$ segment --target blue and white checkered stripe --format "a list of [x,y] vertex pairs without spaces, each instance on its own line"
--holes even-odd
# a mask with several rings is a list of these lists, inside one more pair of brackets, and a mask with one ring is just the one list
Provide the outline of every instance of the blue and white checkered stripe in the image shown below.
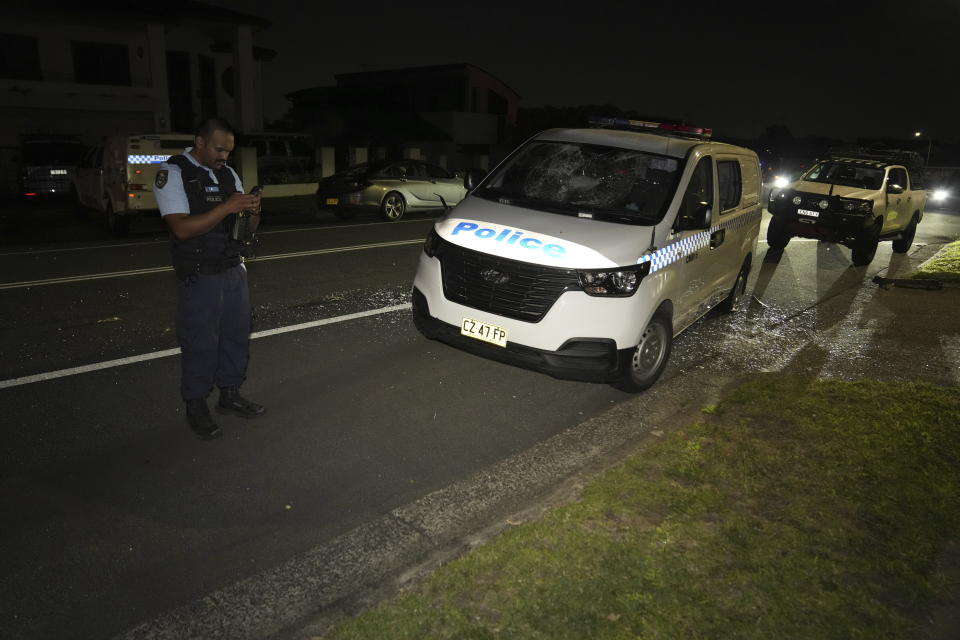
[[761,214],[760,207],[754,210],[726,220],[706,231],[695,234],[668,245],[640,258],[637,263],[651,262],[651,273],[666,267],[684,257],[709,246],[711,235],[720,229],[737,230],[751,225],[759,220]]
[[127,164],[159,164],[167,161],[171,156],[169,153],[164,155],[128,155],[127,160]]

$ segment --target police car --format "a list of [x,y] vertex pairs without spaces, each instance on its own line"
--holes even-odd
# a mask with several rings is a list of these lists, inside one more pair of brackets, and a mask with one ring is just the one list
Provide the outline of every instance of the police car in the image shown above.
[[484,356],[568,379],[615,382],[633,392],[648,388],[659,378],[669,358],[674,337],[714,307],[733,310],[743,295],[758,237],[761,212],[761,183],[758,156],[748,149],[711,141],[711,129],[616,118],[593,118],[589,129],[552,129],[532,137],[476,185],[472,173],[464,181],[471,194],[434,224],[420,257],[412,294],[414,322],[424,335]]

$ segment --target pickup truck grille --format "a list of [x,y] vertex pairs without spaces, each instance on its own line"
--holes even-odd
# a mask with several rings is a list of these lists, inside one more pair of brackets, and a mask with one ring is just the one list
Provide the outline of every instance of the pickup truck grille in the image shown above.
[[447,299],[469,307],[528,322],[537,322],[542,319],[563,292],[567,290],[580,288],[576,271],[543,266],[508,259],[471,250],[440,240],[434,254],[441,262],[444,294]]

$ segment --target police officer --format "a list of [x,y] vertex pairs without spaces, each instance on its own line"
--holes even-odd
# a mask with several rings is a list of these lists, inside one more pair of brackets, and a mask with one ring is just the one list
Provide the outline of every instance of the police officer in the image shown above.
[[249,418],[264,415],[264,407],[241,396],[238,389],[246,378],[251,317],[246,268],[241,254],[245,245],[234,239],[233,226],[241,212],[248,212],[250,231],[255,230],[259,222],[260,195],[244,194],[240,178],[225,162],[235,145],[233,128],[223,118],[211,118],[201,123],[193,145],[161,165],[156,178],[154,191],[161,214],[170,229],[173,264],[179,283],[176,328],[181,351],[181,392],[189,425],[199,439],[214,439],[223,433],[211,417],[206,399],[215,384],[220,390],[217,411]]

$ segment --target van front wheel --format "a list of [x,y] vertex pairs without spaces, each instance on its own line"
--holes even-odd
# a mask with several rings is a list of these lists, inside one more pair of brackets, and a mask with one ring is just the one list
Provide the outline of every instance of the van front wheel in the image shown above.
[[673,335],[671,318],[667,312],[659,310],[652,318],[641,336],[639,344],[632,350],[626,350],[622,353],[620,364],[623,390],[631,392],[644,391],[657,381],[666,365],[671,351]]

